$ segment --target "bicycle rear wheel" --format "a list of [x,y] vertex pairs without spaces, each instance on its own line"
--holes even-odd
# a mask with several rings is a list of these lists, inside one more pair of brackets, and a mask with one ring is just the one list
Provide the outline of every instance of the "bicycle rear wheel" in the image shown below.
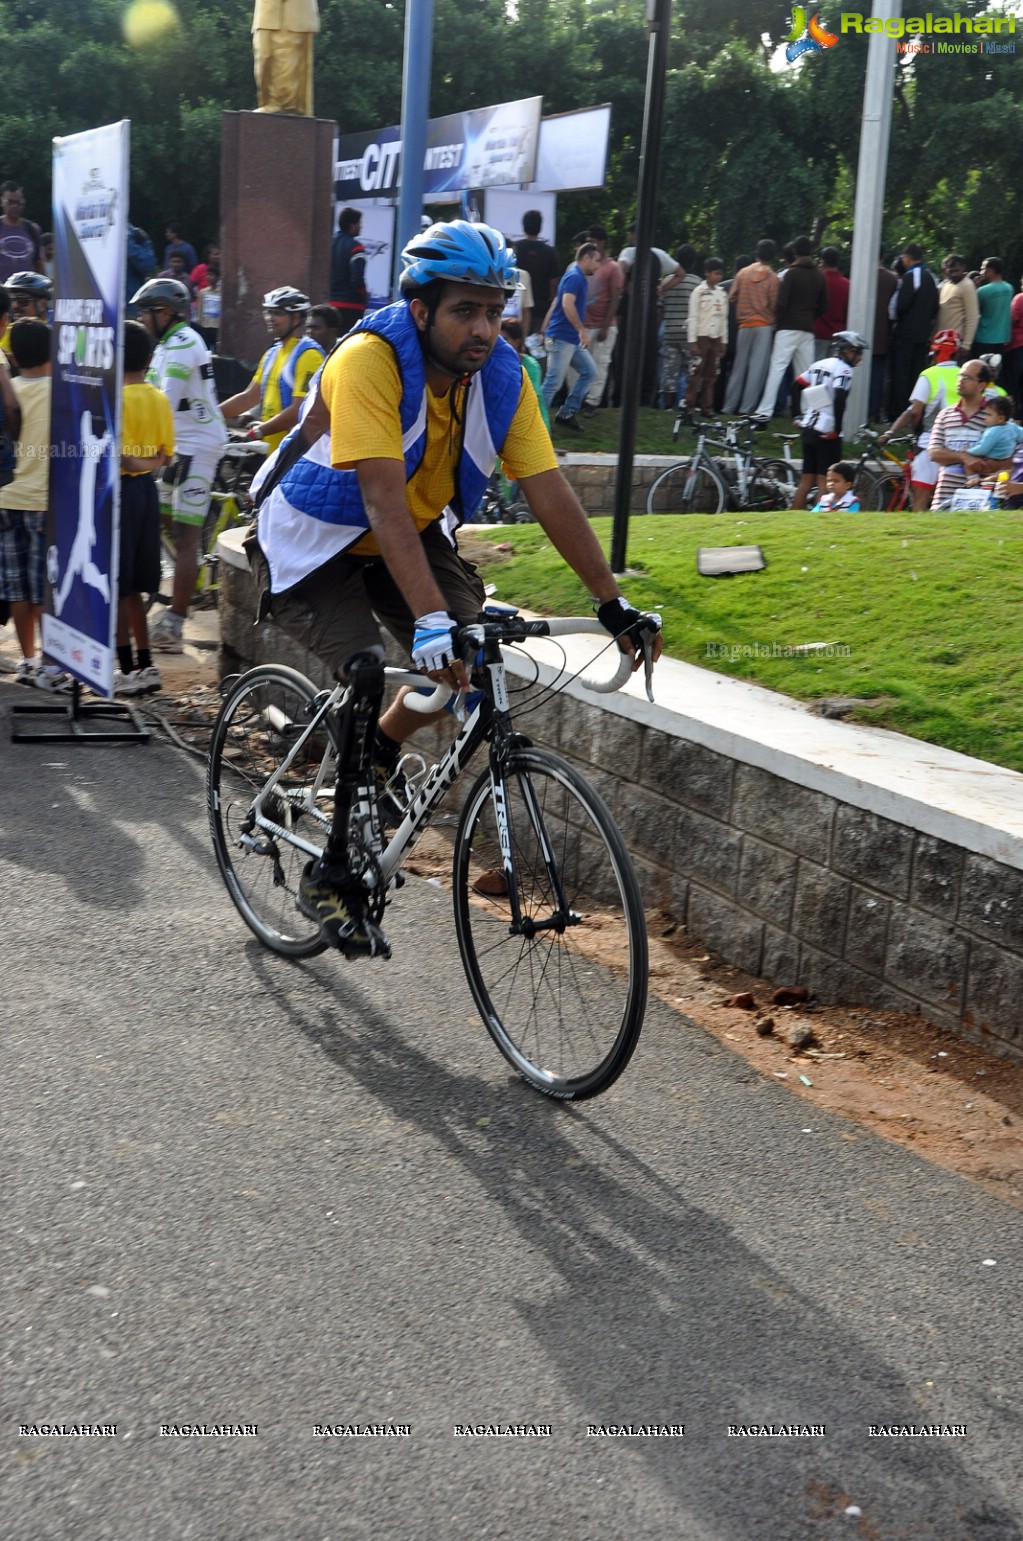
[[875,472],[862,471],[856,483],[856,493],[863,511],[895,511],[909,506],[902,472],[894,470]]
[[[267,948],[289,957],[309,957],[324,950],[317,923],[303,916],[296,906],[299,877],[310,856],[282,836],[255,827],[252,803],[273,774],[283,765],[312,717],[317,693],[310,680],[286,666],[265,665],[241,675],[227,695],[212,731],[207,770],[207,800],[211,833],[218,866],[234,904],[253,933]],[[335,780],[331,766],[321,793],[314,796],[313,783],[329,746],[326,728],[309,735],[262,807],[266,818],[322,850],[329,830]]]
[[[636,1047],[644,1015],[648,982],[647,935],[639,886],[622,838],[603,802],[574,769],[558,757],[539,749],[513,750],[504,773],[506,798],[497,813],[489,767],[476,781],[462,810],[454,853],[454,902],[457,938],[470,989],[487,1028],[503,1055],[526,1081],[549,1096],[579,1101],[605,1091],[623,1071]],[[512,877],[503,871],[498,819],[507,820],[512,852]],[[511,894],[513,885],[521,915],[515,926]]]
[[728,492],[726,484],[718,472],[702,462],[694,468],[686,464],[673,465],[659,475],[649,489],[646,507],[648,514],[687,513],[720,513],[728,507]]
[[792,502],[798,483],[798,473],[795,464],[781,459],[770,459],[756,461],[754,474],[749,487],[747,507],[752,511],[785,510],[792,508]]

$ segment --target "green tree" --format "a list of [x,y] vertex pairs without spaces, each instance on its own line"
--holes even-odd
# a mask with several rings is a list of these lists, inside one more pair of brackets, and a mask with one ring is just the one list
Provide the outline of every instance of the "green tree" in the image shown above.
[[[779,56],[790,13],[773,0],[674,0],[655,240],[665,246],[686,238],[731,260],[765,234],[781,242],[802,231],[849,246],[868,40],[846,34],[835,47],[788,67]],[[5,89],[0,106],[0,178],[15,177],[25,185],[29,216],[49,224],[52,139],[124,116],[132,122],[131,214],[161,244],[166,219],[176,217],[199,246],[218,235],[221,112],[255,107],[250,31],[253,0],[177,0],[180,30],[145,49],[130,50],[120,31],[126,0],[0,0]],[[547,114],[611,102],[611,142],[605,187],[559,198],[560,241],[598,218],[621,240],[634,216],[648,51],[642,0],[435,0],[430,111],[434,115],[540,94]],[[1023,190],[1015,173],[1014,147],[1023,118],[1016,59],[996,56],[901,57],[897,63],[891,157],[887,177],[885,240],[893,253],[905,239],[921,239],[932,261],[956,247],[974,264],[993,253],[1023,268]],[[400,0],[320,0],[321,30],[315,49],[316,113],[336,120],[343,134],[395,123],[400,117],[404,8]],[[904,15],[985,13],[980,0],[906,0]],[[854,0],[842,12],[870,15],[869,0]],[[821,18],[836,27],[838,11]]]

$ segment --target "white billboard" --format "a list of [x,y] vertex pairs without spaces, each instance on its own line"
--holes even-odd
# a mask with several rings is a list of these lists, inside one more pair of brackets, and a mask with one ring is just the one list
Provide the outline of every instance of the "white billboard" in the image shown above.
[[529,186],[536,191],[560,192],[603,187],[605,179],[610,129],[611,106],[606,104],[592,108],[543,118],[541,122],[535,178]]

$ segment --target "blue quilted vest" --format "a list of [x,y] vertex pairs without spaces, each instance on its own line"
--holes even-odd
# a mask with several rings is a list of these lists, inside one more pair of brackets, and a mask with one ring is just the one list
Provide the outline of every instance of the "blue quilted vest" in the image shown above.
[[[285,410],[292,404],[297,363],[302,354],[312,349],[322,355],[322,350],[310,337],[299,337],[297,344],[292,350],[279,376],[278,385],[280,395],[281,411]],[[283,342],[279,340],[268,350],[265,360],[260,382],[261,394],[264,393],[276,358],[283,347]]]
[[[517,409],[522,380],[522,366],[516,352],[500,337],[485,366],[471,380],[466,395],[463,434],[452,507],[459,520],[470,518],[480,504],[496,459],[501,451]],[[399,411],[407,482],[416,472],[425,454],[427,415],[425,362],[417,330],[406,302],[398,302],[365,316],[340,344],[366,330],[384,339],[395,351],[402,387]],[[353,528],[353,540],[369,526],[355,470],[337,470],[325,462],[330,456],[324,439],[285,473],[278,486],[292,508],[318,521]]]

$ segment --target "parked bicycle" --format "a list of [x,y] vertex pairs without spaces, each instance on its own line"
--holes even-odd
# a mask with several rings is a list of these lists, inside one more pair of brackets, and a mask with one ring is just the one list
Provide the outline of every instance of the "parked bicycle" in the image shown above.
[[[912,509],[912,469],[915,442],[912,434],[890,439],[882,445],[879,433],[865,425],[855,432],[854,440],[862,443],[862,449],[855,463],[854,490],[862,511],[898,511]],[[908,446],[904,459],[893,453],[891,446],[902,444]]]
[[[386,904],[402,882],[402,863],[475,753],[486,741],[489,760],[464,799],[454,841],[453,890],[456,937],[469,987],[489,1033],[512,1067],[531,1085],[553,1097],[576,1101],[602,1092],[622,1073],[636,1047],[645,1011],[648,978],[647,939],[641,894],[627,849],[607,807],[576,769],[557,755],[536,747],[514,726],[503,649],[532,638],[607,632],[592,618],[529,620],[504,606],[459,631],[469,657],[475,657],[476,700],[451,744],[430,770],[418,755],[405,755],[384,791],[375,787],[372,769],[373,722],[359,715],[348,687],[318,692],[309,680],[288,667],[266,664],[226,683],[224,702],[211,735],[207,781],[209,820],[219,868],[239,914],[265,947],[292,959],[314,956],[326,947],[318,928],[295,905],[303,866],[321,855],[332,826],[336,786],[350,787],[348,864],[361,889],[366,914],[378,925]],[[451,691],[430,682],[429,694],[404,698],[425,713],[437,711]],[[617,690],[631,672],[631,659],[622,654],[613,680],[582,679],[590,689]],[[397,831],[385,838],[380,800],[399,802]],[[423,675],[387,669],[390,683],[423,686]],[[647,688],[650,695],[651,653],[646,651]],[[649,616],[649,636],[659,628],[659,617]]]
[[[232,433],[215,472],[208,511],[202,528],[198,571],[192,604],[194,608],[209,608],[215,605],[218,587],[216,546],[219,536],[227,529],[247,523],[252,517],[253,508],[249,488],[268,451],[268,447],[243,435]],[[165,518],[161,522],[161,583],[171,582],[173,576],[176,556],[171,522]],[[149,596],[149,607],[157,603],[171,605],[170,593],[160,592]]]
[[535,519],[526,501],[518,492],[518,483],[510,484],[499,469],[495,469],[489,480],[478,510],[473,518],[473,523],[488,524],[499,524],[534,523]]
[[[789,508],[798,482],[798,469],[789,456],[787,436],[781,436],[785,445],[785,459],[758,455],[754,448],[757,425],[753,419],[741,418],[725,424],[722,438],[712,437],[709,429],[713,424],[701,428],[693,454],[688,460],[666,468],[652,483],[647,498],[647,513],[719,513],[729,509],[737,511],[762,511]],[[723,454],[716,458],[710,450],[720,450]]]

